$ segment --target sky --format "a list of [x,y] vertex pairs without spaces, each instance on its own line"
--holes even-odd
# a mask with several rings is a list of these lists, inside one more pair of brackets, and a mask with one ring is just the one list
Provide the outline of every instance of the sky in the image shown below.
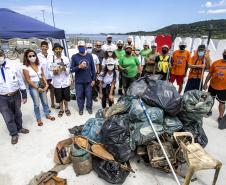
[[[226,19],[226,0],[147,0],[52,0],[56,27],[65,30],[67,34],[72,33],[81,33],[85,34],[90,33],[124,33],[134,31],[153,31],[172,24],[181,24],[213,19]],[[44,21],[48,24],[53,25],[51,9],[51,0],[0,0],[0,8],[7,8],[32,17],[37,19],[40,21]],[[44,20],[43,17],[43,11],[44,13]]]

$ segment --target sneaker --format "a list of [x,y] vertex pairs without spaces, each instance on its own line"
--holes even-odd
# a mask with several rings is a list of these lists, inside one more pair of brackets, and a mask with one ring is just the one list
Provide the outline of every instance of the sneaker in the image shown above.
[[23,128],[18,132],[24,134],[28,134],[29,132],[29,130],[24,128]]
[[11,140],[11,144],[13,144],[13,145],[18,143],[18,140],[19,136],[17,135],[13,136],[12,136]]
[[87,109],[88,113],[90,114],[94,113],[92,111],[92,109]]
[[83,111],[79,111],[79,115],[83,115]]

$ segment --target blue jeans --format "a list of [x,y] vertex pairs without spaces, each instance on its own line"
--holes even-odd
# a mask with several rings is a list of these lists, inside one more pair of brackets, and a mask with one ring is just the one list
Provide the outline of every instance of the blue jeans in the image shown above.
[[[49,116],[49,108],[47,98],[46,92],[41,93],[36,89],[29,85],[29,90],[31,97],[33,101],[34,109],[34,111],[36,118],[37,121],[41,120],[41,116],[39,107],[40,105],[40,101],[41,99],[41,103],[43,107],[44,112],[46,117]],[[38,86],[38,84],[39,83],[35,82],[34,83]]]

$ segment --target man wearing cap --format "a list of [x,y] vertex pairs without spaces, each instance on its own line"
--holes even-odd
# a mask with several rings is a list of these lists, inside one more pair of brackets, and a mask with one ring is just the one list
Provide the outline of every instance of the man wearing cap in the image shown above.
[[156,57],[156,61],[155,61],[157,66],[156,68],[157,74],[161,74],[162,76],[162,80],[167,80],[167,74],[169,66],[169,58],[170,58],[168,53],[169,51],[169,47],[168,45],[164,45],[163,44],[161,53],[160,55]]
[[71,82],[70,67],[70,63],[69,59],[65,56],[62,55],[62,52],[64,48],[58,43],[55,43],[53,47],[54,56],[50,65],[50,69],[52,78],[52,84],[54,88],[54,92],[56,100],[56,102],[60,104],[60,110],[58,114],[59,119],[60,118],[62,117],[65,112],[67,116],[71,115],[70,109],[69,111],[68,103],[70,100],[70,88]]
[[19,134],[19,133],[26,134],[30,131],[22,127],[22,123],[21,100],[24,104],[27,102],[27,98],[26,87],[19,67],[14,63],[10,63],[10,62],[5,60],[5,55],[3,50],[0,50],[0,70],[1,68],[0,77],[0,112],[2,115],[7,127],[9,132],[12,137],[11,140],[11,144],[15,144],[18,142]]
[[103,60],[105,55],[105,52],[106,51],[102,50],[101,46],[102,48],[102,42],[100,41],[96,41],[95,46],[92,51],[93,54],[97,55],[98,58],[100,63],[99,68],[100,66],[99,71],[101,71],[101,67],[102,63]]
[[178,87],[179,85],[178,93],[180,94],[182,90],[183,86],[184,77],[185,77],[187,72],[189,60],[190,60],[190,52],[185,49],[186,47],[186,43],[183,41],[181,41],[179,45],[179,50],[174,51],[172,55],[171,68],[170,81],[172,84],[176,80]]
[[80,115],[83,115],[83,111],[85,102],[85,97],[86,99],[86,108],[89,114],[92,114],[92,88],[95,84],[96,76],[94,63],[92,55],[86,52],[85,46],[85,42],[83,41],[79,41],[78,43],[78,47],[79,53],[73,55],[71,61],[71,72],[76,74],[75,75],[75,84],[77,99],[78,106]]
[[135,81],[139,73],[140,76],[141,74],[141,65],[138,59],[138,58],[133,55],[132,54],[132,47],[127,45],[125,48],[126,54],[123,58],[119,59],[119,68],[122,73],[122,83],[125,94],[126,94],[129,87],[132,82]]
[[203,70],[208,70],[210,66],[211,61],[208,53],[207,53],[205,45],[199,45],[197,52],[195,52],[194,56],[191,57],[188,65],[190,69],[188,79],[184,92],[186,92],[190,90],[199,90],[200,84],[201,82],[201,88],[202,86],[203,73],[202,75]]
[[102,46],[102,48],[104,51],[108,50],[106,49],[110,47],[114,50],[113,51],[117,49],[116,45],[112,43],[112,35],[107,35],[106,39],[107,43]]
[[135,51],[135,46],[133,44],[133,37],[132,36],[128,36],[127,41],[127,45],[131,46],[132,47],[132,51]]
[[142,57],[146,58],[147,55],[151,53],[151,49],[149,47],[149,43],[146,41],[144,41],[143,45],[143,49],[142,49],[140,54],[141,54]]
[[219,102],[219,115],[218,120],[219,124],[218,128],[221,128],[221,119],[223,118],[225,110],[226,94],[226,48],[223,53],[223,58],[214,62],[213,63],[210,68],[208,76],[206,78],[203,89],[206,90],[208,82],[210,81],[210,85],[209,86],[208,91],[214,98],[216,97]]
[[159,53],[157,51],[157,43],[153,42],[151,45],[151,51],[147,56],[145,60],[144,70],[144,74],[150,74],[148,75],[155,74],[156,70],[156,66],[157,66],[155,61],[157,57],[158,55],[159,57]]

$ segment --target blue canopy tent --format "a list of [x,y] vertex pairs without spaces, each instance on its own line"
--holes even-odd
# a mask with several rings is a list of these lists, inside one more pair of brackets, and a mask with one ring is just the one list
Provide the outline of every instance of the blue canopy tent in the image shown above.
[[13,11],[9,9],[4,8],[0,8],[0,15],[1,19],[0,28],[0,39],[8,39],[19,38],[23,39],[36,38],[44,39],[47,38],[51,38],[60,39],[64,47],[65,55],[68,56],[68,52],[67,45],[65,39],[65,34],[64,30],[59,29],[49,25],[30,17]]

